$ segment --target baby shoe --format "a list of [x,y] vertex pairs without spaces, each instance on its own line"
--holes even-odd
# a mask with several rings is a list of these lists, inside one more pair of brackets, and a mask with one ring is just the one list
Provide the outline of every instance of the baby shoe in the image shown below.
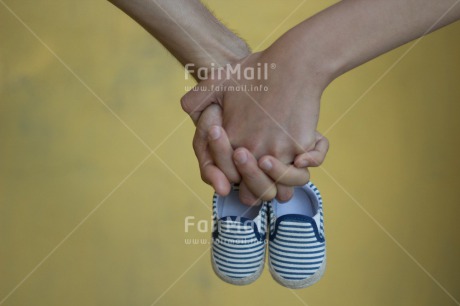
[[275,199],[269,202],[269,219],[270,225],[268,262],[271,275],[278,283],[286,287],[294,289],[307,287],[317,282],[322,276],[324,272],[326,264],[326,257],[325,240],[323,222],[322,199],[318,189],[310,182],[304,186],[294,188],[294,195],[288,202],[280,203]]
[[211,254],[212,267],[217,276],[227,283],[238,285],[246,285],[255,281],[262,273],[265,261],[267,209],[267,201],[258,206],[248,206],[243,204],[239,201],[238,190],[238,186],[234,186],[228,196],[224,197],[214,194],[213,203],[213,234]]

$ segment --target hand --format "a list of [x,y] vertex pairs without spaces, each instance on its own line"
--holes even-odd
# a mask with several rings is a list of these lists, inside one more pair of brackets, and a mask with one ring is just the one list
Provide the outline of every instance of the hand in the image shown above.
[[[257,161],[255,157],[245,148],[239,148],[234,151],[231,147],[225,132],[222,127],[212,126],[209,133],[219,137],[210,137],[208,144],[210,154],[216,165],[225,173],[228,166],[235,167],[242,177],[239,196],[242,203],[249,205],[257,205],[271,190],[275,190],[276,198],[282,202],[288,201],[293,195],[293,186],[300,186],[306,184],[309,180],[310,176],[307,167],[302,168],[298,168],[292,165],[286,165],[273,156],[264,156]],[[328,140],[316,131],[316,139],[315,148],[308,152],[312,162],[307,166],[319,166],[323,161],[328,150],[329,146]],[[274,196],[269,195],[267,199],[271,200]]]
[[212,186],[218,195],[225,196],[230,192],[231,187],[231,183],[239,182],[241,179],[239,174],[232,162],[224,167],[225,173],[216,165],[209,149],[208,140],[208,132],[212,126],[216,126],[220,127],[222,124],[222,118],[221,109],[218,105],[214,104],[204,109],[196,123],[196,129],[193,141],[193,149],[198,160],[201,178],[204,182]]
[[[315,131],[318,118],[319,106],[319,99],[323,88],[318,85],[318,80],[308,81],[313,78],[304,71],[300,74],[302,79],[295,78],[296,74],[292,67],[291,58],[286,58],[274,48],[270,48],[262,53],[253,54],[237,63],[241,67],[241,71],[248,67],[256,68],[258,63],[268,63],[278,61],[276,72],[266,80],[240,80],[235,83],[236,75],[223,80],[205,80],[198,85],[199,89],[207,88],[207,90],[191,91],[181,99],[184,110],[190,114],[193,120],[197,122],[202,110],[213,102],[223,107],[223,127],[228,135],[228,147],[240,147],[247,148],[251,154],[245,155],[243,149],[237,150],[235,157],[236,164],[241,166],[238,157],[245,157],[249,159],[249,165],[253,165],[254,161],[265,155],[278,159],[285,164],[290,164],[294,161],[295,166],[300,168],[321,163],[324,156],[318,160],[318,155],[307,153],[315,148],[318,137]],[[228,90],[230,86],[235,86],[239,84],[254,88],[261,85],[268,87],[268,92],[259,91],[255,92],[234,91]],[[275,196],[276,190],[270,188],[261,199],[270,199]],[[225,166],[231,163],[225,162],[220,165],[225,173]]]
[[[200,171],[203,181],[213,186],[218,194],[225,195],[230,191],[230,182],[240,182],[240,172],[243,176],[243,180],[240,185],[240,199],[244,204],[255,205],[259,203],[261,198],[271,189],[275,189],[278,200],[283,201],[289,200],[293,192],[291,186],[304,185],[309,179],[308,170],[285,165],[275,158],[270,156],[265,156],[257,162],[250,152],[245,149],[241,148],[234,153],[226,134],[221,125],[222,120],[220,106],[213,104],[205,109],[198,120],[193,145],[200,167]],[[317,133],[317,141],[314,150],[309,152],[314,160],[309,166],[315,166],[322,162],[328,149],[328,140]],[[242,154],[245,154],[247,158],[246,162],[234,164],[233,159]],[[272,166],[267,168],[267,162]]]

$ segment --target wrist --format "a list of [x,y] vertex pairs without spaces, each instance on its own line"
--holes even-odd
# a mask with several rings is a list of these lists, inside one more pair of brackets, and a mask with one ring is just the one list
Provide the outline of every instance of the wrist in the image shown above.
[[[220,67],[224,67],[228,64],[231,65],[238,62],[243,58],[251,54],[250,48],[247,45],[243,40],[233,35],[232,37],[227,37],[226,41],[220,41],[216,39],[207,43],[201,50],[197,50],[196,55],[190,55],[190,59],[194,66],[194,71],[189,71],[198,82],[204,80],[204,76],[209,75],[212,69],[217,69]],[[199,68],[202,72],[199,76],[197,73]]]
[[284,52],[288,51],[284,56],[290,65],[289,68],[292,72],[294,78],[302,79],[305,84],[306,90],[313,90],[321,94],[332,81],[344,73],[344,57],[340,50],[336,50],[333,45],[321,38],[324,34],[319,32],[312,26],[308,27],[296,27],[291,30],[283,37],[286,41],[280,41],[281,46],[287,44],[288,47],[283,47]]
[[[312,42],[304,43],[300,40],[296,33],[291,30],[284,35],[267,49],[262,52],[262,62],[271,64],[274,63],[276,67],[272,74],[273,81],[282,83],[289,87],[288,90],[294,92],[303,97],[315,100],[319,99],[325,89],[336,77],[336,66],[329,61],[327,56],[318,49]],[[288,84],[285,80],[289,80]]]

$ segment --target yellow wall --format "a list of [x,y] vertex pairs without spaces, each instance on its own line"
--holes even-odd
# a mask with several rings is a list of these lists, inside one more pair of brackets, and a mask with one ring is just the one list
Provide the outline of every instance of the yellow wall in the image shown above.
[[[0,301],[5,305],[164,305],[316,305],[460,305],[452,299],[460,300],[460,241],[459,237],[460,161],[460,24],[455,24],[423,39],[382,79],[374,84],[412,45],[406,45],[343,76],[330,86],[323,98],[320,128],[330,138],[331,150],[323,168],[313,170],[313,180],[324,194],[329,266],[323,280],[311,288],[294,292],[277,285],[266,271],[255,284],[244,288],[227,285],[214,276],[209,261],[208,245],[185,245],[185,238],[209,238],[209,232],[202,233],[196,228],[184,233],[184,217],[194,215],[195,221],[210,220],[211,189],[201,182],[191,145],[193,126],[178,104],[186,85],[180,65],[141,28],[106,1],[23,1],[1,0],[0,5]],[[290,27],[332,3],[328,1],[306,1],[289,18],[285,19],[301,2],[297,0],[282,1],[208,0],[208,5],[257,50],[266,47]],[[7,5],[24,23],[18,20],[3,3]]]

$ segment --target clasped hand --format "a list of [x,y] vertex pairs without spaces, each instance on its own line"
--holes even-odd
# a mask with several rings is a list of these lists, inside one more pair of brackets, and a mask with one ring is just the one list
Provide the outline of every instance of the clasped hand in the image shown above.
[[[316,131],[319,111],[319,101],[322,91],[315,87],[314,82],[308,83],[308,78],[298,79],[292,72],[291,62],[280,56],[276,50],[269,50],[252,54],[232,65],[232,74],[220,73],[221,78],[208,79],[200,82],[195,89],[187,93],[181,100],[182,107],[192,118],[196,126],[193,146],[198,160],[203,181],[213,186],[216,192],[221,195],[229,194],[231,183],[240,183],[240,200],[247,205],[256,205],[262,200],[270,200],[276,197],[279,201],[288,201],[293,193],[293,186],[305,185],[309,179],[308,167],[319,166],[323,161],[328,149],[328,140]],[[276,63],[276,69],[269,71],[266,79],[256,77],[244,77],[242,72],[249,68],[255,69],[266,66],[265,63]],[[260,90],[247,91],[256,88]]]

